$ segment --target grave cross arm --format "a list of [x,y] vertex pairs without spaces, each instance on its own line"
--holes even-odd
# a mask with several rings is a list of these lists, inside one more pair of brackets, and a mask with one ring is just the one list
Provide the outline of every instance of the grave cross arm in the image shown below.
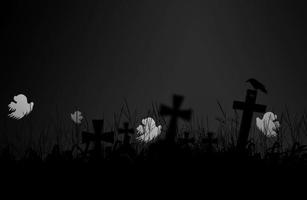
[[237,145],[238,150],[242,152],[243,151],[245,151],[246,146],[248,142],[249,133],[252,121],[254,111],[255,112],[264,113],[266,110],[266,106],[264,105],[255,104],[257,96],[257,91],[248,89],[246,93],[246,95],[245,102],[235,101],[233,103],[233,109],[238,109],[243,111],[242,119],[241,122],[239,135]]
[[127,122],[124,123],[124,128],[119,128],[118,130],[120,135],[121,134],[125,134],[123,135],[132,134],[134,133],[134,129],[130,128],[132,129],[129,129],[129,123]]
[[101,142],[113,143],[114,141],[114,132],[103,132],[104,122],[104,120],[92,120],[94,131],[94,133],[89,132],[85,131],[82,132],[82,143],[85,143],[86,145],[86,151],[88,150],[89,146],[89,145],[92,141],[94,144],[94,148],[96,155],[96,156],[98,159],[101,155],[101,151],[102,147]]
[[246,104],[245,102],[235,101],[233,103],[233,109],[246,110],[250,110],[254,112],[257,112],[262,113],[266,111],[266,107],[265,105],[255,104]]
[[130,128],[132,129],[129,129],[129,124],[130,123],[126,122],[125,121],[124,126],[123,128],[119,128],[118,131],[118,133],[124,135],[124,144],[128,145],[130,141],[130,137],[129,134],[134,134],[134,129]]
[[168,115],[172,117],[178,119],[176,118],[181,118],[185,120],[190,120],[192,112],[192,110],[180,110],[181,105],[184,99],[184,97],[179,95],[174,95],[173,98],[173,108],[169,107],[165,105],[161,105],[160,108],[160,113],[162,116],[166,116]]
[[172,107],[169,107],[165,105],[161,105],[159,111],[160,115],[165,116],[170,116],[169,128],[168,129],[166,135],[166,140],[172,143],[174,143],[177,133],[177,120],[180,118],[185,120],[188,121],[191,119],[192,111],[191,109],[187,110],[182,110],[180,109],[182,102],[183,104],[184,97],[180,95],[173,95],[173,103]]

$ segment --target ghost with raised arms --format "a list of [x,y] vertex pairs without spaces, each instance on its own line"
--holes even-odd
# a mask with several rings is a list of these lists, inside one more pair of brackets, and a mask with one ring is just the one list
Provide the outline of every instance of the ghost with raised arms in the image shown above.
[[14,101],[11,102],[8,106],[10,114],[8,114],[9,117],[15,119],[19,120],[20,119],[29,114],[33,109],[34,103],[32,102],[30,103],[29,104],[26,96],[22,94],[18,94],[20,95],[14,96]]
[[140,125],[136,128],[137,132],[138,135],[136,139],[140,141],[147,142],[151,141],[157,137],[159,135],[160,135],[162,127],[161,125],[157,126],[156,125],[155,120],[150,117],[149,117],[142,120],[142,124]]
[[264,114],[262,119],[261,119],[257,117],[256,120],[256,125],[259,131],[261,131],[265,136],[270,137],[276,137],[279,129],[280,128],[280,124],[278,120],[277,122],[277,115],[271,112],[268,112]]

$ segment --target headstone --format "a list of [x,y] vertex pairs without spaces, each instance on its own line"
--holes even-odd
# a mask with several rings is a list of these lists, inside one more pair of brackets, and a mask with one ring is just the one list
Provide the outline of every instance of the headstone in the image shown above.
[[246,97],[245,102],[234,101],[233,104],[233,109],[236,109],[243,110],[243,114],[241,122],[239,136],[237,144],[237,148],[240,152],[244,152],[246,150],[246,146],[248,142],[249,133],[252,121],[254,111],[255,112],[263,113],[267,110],[265,105],[261,105],[254,103],[256,102],[257,92],[256,90],[252,90],[248,89],[246,95]]
[[184,99],[184,97],[179,95],[174,95],[173,98],[173,106],[172,108],[165,105],[161,105],[160,108],[160,115],[165,116],[169,116],[171,117],[168,129],[166,133],[166,141],[169,143],[175,143],[175,141],[177,134],[177,123],[179,118],[181,118],[188,121],[190,120],[192,112],[189,108],[189,110],[180,110],[181,105]]
[[114,141],[114,133],[113,131],[107,132],[103,132],[104,122],[104,120],[94,120],[92,121],[94,129],[94,133],[87,132],[83,131],[82,134],[82,143],[84,143],[87,145],[86,150],[87,152],[90,143],[92,142],[94,143],[94,147],[95,157],[99,159],[100,158],[102,157],[101,153],[102,149],[102,145],[101,142],[113,143]]
[[124,135],[124,138],[123,143],[125,145],[129,145],[130,143],[131,136],[130,135],[134,134],[134,129],[129,129],[129,124],[130,123],[126,122],[125,121],[124,126],[123,128],[119,128],[118,131],[118,132],[120,135]]

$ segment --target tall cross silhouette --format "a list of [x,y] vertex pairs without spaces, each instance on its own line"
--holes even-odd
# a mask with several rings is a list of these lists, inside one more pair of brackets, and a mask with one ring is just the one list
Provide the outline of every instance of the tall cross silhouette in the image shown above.
[[243,114],[241,122],[239,136],[238,140],[237,145],[238,150],[242,152],[245,151],[248,141],[249,133],[252,121],[254,111],[255,112],[264,113],[266,110],[266,106],[264,105],[255,104],[257,95],[257,91],[248,89],[246,95],[245,102],[234,101],[233,104],[233,109],[238,109],[243,110]]
[[172,143],[174,143],[176,138],[177,132],[177,123],[179,118],[181,118],[188,121],[190,120],[192,112],[191,110],[180,110],[181,105],[184,99],[184,97],[179,95],[173,95],[173,108],[171,108],[165,105],[161,105],[160,108],[160,114],[163,116],[169,116],[171,117],[168,129],[166,133],[166,141]]
[[87,152],[90,142],[94,142],[94,146],[95,156],[97,158],[101,158],[101,151],[102,147],[101,142],[103,141],[109,143],[113,143],[114,141],[114,133],[113,131],[109,132],[103,132],[104,122],[104,120],[92,120],[94,131],[94,133],[92,133],[84,131],[82,133],[82,143],[84,143],[87,145],[86,148],[86,152]]

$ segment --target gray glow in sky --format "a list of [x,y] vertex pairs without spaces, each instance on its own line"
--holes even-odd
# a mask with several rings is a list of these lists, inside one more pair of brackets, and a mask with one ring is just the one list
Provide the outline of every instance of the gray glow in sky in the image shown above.
[[286,104],[292,109],[299,112],[306,107],[306,24],[306,7],[289,2],[273,1],[166,1],[95,1],[82,3],[77,1],[44,3],[43,2],[21,3],[11,7],[12,14],[6,16],[7,22],[2,38],[6,51],[2,60],[10,76],[2,74],[2,88],[5,92],[2,97],[1,102],[5,108],[13,95],[24,93],[36,103],[34,115],[39,116],[47,112],[57,104],[68,118],[76,106],[87,114],[90,119],[104,116],[110,119],[113,113],[119,111],[125,97],[133,109],[137,108],[146,118],[146,112],[152,101],[170,104],[173,92],[187,96],[184,106],[193,108],[197,114],[214,118],[219,114],[216,99],[220,101],[226,110],[230,113],[233,100],[243,100],[248,86],[245,81],[252,76],[266,85],[269,95],[260,95],[258,101],[278,111],[283,111]]

